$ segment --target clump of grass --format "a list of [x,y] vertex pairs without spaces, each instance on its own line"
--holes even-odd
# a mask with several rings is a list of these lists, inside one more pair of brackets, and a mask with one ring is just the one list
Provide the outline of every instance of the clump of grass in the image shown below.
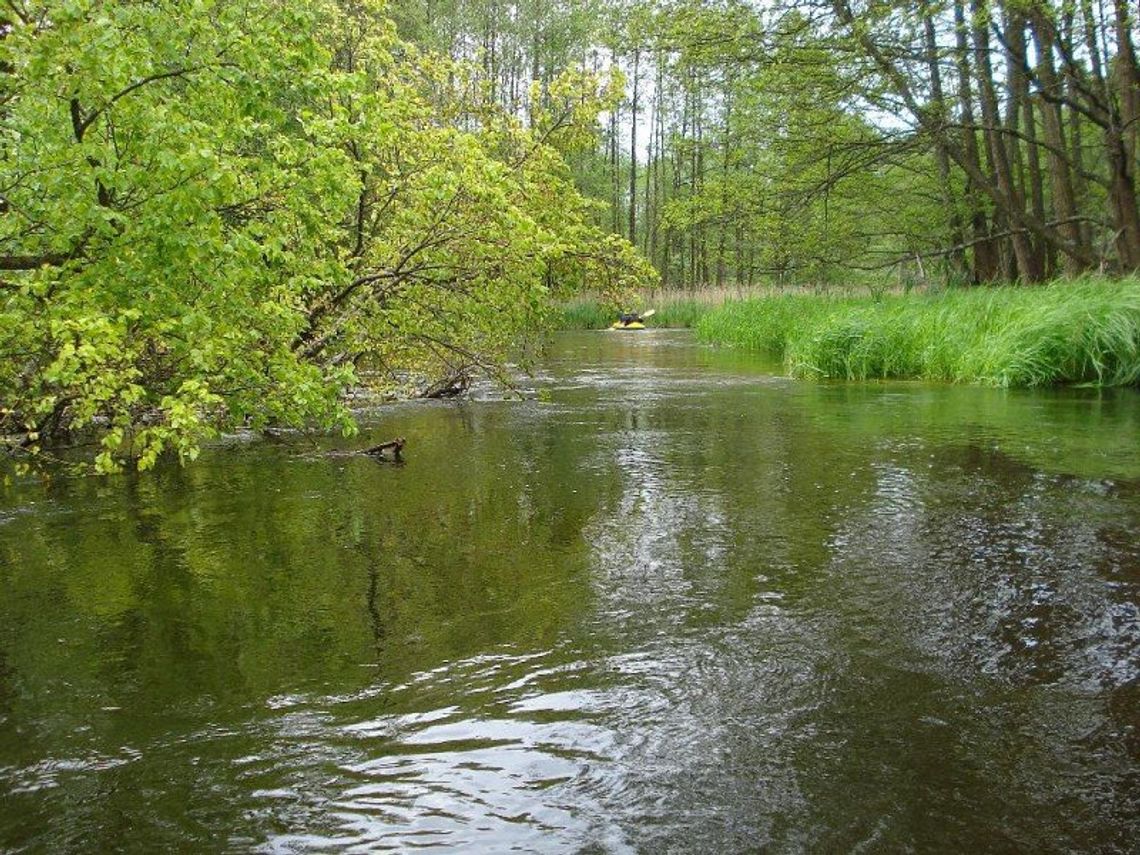
[[609,326],[616,317],[616,312],[596,299],[585,298],[569,302],[556,307],[553,322],[554,327],[558,329],[573,330],[603,329]]
[[705,340],[766,352],[784,361],[794,375],[862,380],[876,378],[916,378],[1013,386],[1036,386],[1069,383],[1107,386],[1140,384],[1140,279],[1114,281],[1090,278],[1055,282],[1045,286],[956,289],[926,294],[895,294],[872,297],[789,294],[730,302],[699,319],[698,334]]
[[695,326],[701,317],[711,309],[710,305],[691,298],[661,299],[650,322],[654,326],[672,328],[691,328]]

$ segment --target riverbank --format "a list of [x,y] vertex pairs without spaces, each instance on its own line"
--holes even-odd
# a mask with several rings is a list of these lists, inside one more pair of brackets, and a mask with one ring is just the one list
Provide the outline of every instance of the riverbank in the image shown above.
[[862,297],[792,294],[728,302],[702,315],[695,326],[701,340],[767,353],[782,360],[794,376],[858,380],[906,378],[1012,386],[1075,384],[1115,386],[1140,385],[1140,279],[1110,280],[1090,278],[1030,287],[995,287]]
[[[554,329],[566,331],[608,329],[622,311],[655,311],[650,326],[657,328],[686,329],[696,327],[701,318],[726,304],[762,300],[789,295],[818,298],[821,292],[814,286],[778,286],[766,285],[707,287],[671,291],[665,290],[650,290],[633,293],[621,306],[614,305],[611,298],[598,294],[586,293],[554,307],[552,325]],[[884,291],[864,285],[830,286],[826,292],[832,298],[869,298]]]

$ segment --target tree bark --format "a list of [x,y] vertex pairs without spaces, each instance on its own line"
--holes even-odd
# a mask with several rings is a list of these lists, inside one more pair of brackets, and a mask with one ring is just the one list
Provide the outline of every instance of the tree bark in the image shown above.
[[[1041,105],[1042,125],[1047,150],[1054,216],[1060,223],[1058,228],[1064,237],[1078,245],[1086,244],[1085,237],[1077,220],[1077,207],[1070,165],[1064,154],[1067,150],[1060,101],[1063,92],[1054,67],[1052,43],[1055,35],[1051,22],[1038,11],[1030,16],[1030,26],[1037,54],[1036,74],[1040,85],[1045,93],[1054,96],[1042,99]],[[1065,256],[1063,262],[1065,272],[1073,276],[1087,267],[1072,256]]]
[[[1046,219],[1043,177],[1037,137],[1037,124],[1033,101],[1030,96],[1029,79],[1026,67],[1026,19],[1020,11],[1006,11],[1007,78],[1010,91],[1009,101],[1011,117],[1007,123],[1016,133],[1020,124],[1020,134],[1010,135],[1010,157],[1020,168],[1021,193],[1026,197],[1034,216],[1043,223]],[[1051,276],[1055,267],[1056,251],[1051,244],[1036,238],[1033,242],[1033,252],[1041,261],[1043,279]],[[1023,163],[1018,142],[1023,139],[1026,144]]]
[[[964,9],[962,0],[955,0],[954,9],[956,40],[956,64],[958,73],[959,107],[964,127],[962,133],[962,154],[969,184],[976,193],[967,192],[972,230],[975,242],[973,247],[974,283],[988,282],[996,279],[998,267],[996,248],[992,242],[984,239],[988,233],[987,218],[975,194],[985,192],[988,188],[979,184],[975,176],[982,175],[980,160],[976,137],[968,42]],[[945,146],[940,146],[949,158],[949,153]]]
[[640,48],[635,46],[633,57],[632,95],[631,102],[629,191],[629,243],[636,245],[637,180],[637,153],[636,148],[639,99],[639,80]]
[[[923,17],[926,59],[931,83],[931,91],[934,107],[937,111],[940,122],[945,123],[947,115],[934,18],[928,2],[923,4]],[[951,181],[950,161],[944,147],[935,145],[934,150],[939,176],[939,186],[947,212],[951,246],[961,246],[964,242],[964,230],[957,202]],[[961,273],[968,270],[964,250],[958,250],[950,255],[950,263],[954,272]]]
[[1111,172],[1111,195],[1117,218],[1117,248],[1122,268],[1129,272],[1140,269],[1140,211],[1137,206],[1135,180],[1136,168],[1137,138],[1140,132],[1140,80],[1132,38],[1132,10],[1121,0],[1114,0],[1114,33],[1117,50],[1113,72],[1116,94],[1113,103],[1119,111],[1119,117],[1106,136]]
[[1028,282],[1040,281],[1044,277],[1040,258],[1034,255],[1028,232],[1022,228],[1024,217],[1024,201],[1014,182],[1012,169],[1002,136],[990,56],[989,28],[990,22],[988,7],[984,0],[972,0],[973,24],[972,28],[975,53],[975,72],[978,84],[984,129],[996,176],[998,192],[1005,200],[1004,208],[1009,218],[1012,229],[1011,240],[1019,277]]

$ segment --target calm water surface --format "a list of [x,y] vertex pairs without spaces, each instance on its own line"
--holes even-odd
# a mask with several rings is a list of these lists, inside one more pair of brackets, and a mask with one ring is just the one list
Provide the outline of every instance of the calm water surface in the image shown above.
[[[303,438],[221,444],[186,471],[171,466],[143,476],[17,485],[0,502],[0,851],[366,851],[436,847],[458,851],[627,852],[1134,851],[1140,830],[1140,396],[1134,392],[1023,392],[901,384],[805,384],[777,377],[749,358],[699,347],[683,333],[562,335],[537,375],[533,400],[394,405],[368,415],[363,435],[351,441]],[[402,468],[327,452],[406,435],[408,461]]]

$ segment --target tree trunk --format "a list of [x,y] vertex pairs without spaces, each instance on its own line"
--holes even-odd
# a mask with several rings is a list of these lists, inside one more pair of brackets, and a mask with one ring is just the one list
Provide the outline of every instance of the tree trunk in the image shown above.
[[1134,7],[1131,11],[1123,0],[1114,0],[1115,20],[1115,38],[1117,49],[1114,69],[1121,116],[1121,124],[1124,129],[1124,146],[1132,167],[1131,172],[1135,174],[1138,138],[1140,134],[1140,72],[1137,68],[1137,62],[1132,35],[1132,23],[1137,11]]
[[[1063,95],[1054,66],[1052,45],[1055,34],[1050,21],[1038,12],[1030,17],[1030,23],[1037,54],[1036,76],[1046,96],[1041,103],[1042,125],[1047,150],[1054,216],[1058,223],[1057,228],[1066,239],[1079,246],[1087,242],[1077,220],[1077,208],[1070,166],[1064,154],[1067,150],[1059,98]],[[1063,260],[1065,272],[1070,275],[1078,274],[1085,267],[1076,258],[1066,255]]]
[[[613,233],[620,234],[621,229],[620,206],[618,142],[618,106],[614,105],[610,113],[609,130],[609,168],[611,187],[611,229]],[[616,53],[611,49],[611,65],[616,64]]]
[[[1069,146],[1068,163],[1072,168],[1070,177],[1074,215],[1081,210],[1088,196],[1087,180],[1084,175],[1084,153],[1081,112],[1072,108],[1069,112],[1069,129],[1068,140]],[[1075,32],[1075,9],[1070,6],[1063,14],[1063,38],[1061,45],[1064,55],[1072,56],[1076,39]],[[1092,227],[1086,218],[1082,218],[1077,224],[1078,245],[1092,250]],[[1062,93],[1066,99],[1072,101],[1078,97],[1075,82],[1070,74],[1064,74]],[[1063,136],[1063,114],[1058,104],[1055,114],[1059,132]],[[1089,266],[1072,260],[1072,264],[1079,270]],[[1055,81],[1054,86],[1061,87],[1062,83]],[[1052,69],[1052,54],[1049,58]],[[1066,268],[1071,261],[1066,259]]]
[[1140,269],[1140,212],[1137,207],[1135,180],[1136,169],[1137,137],[1140,131],[1140,80],[1132,38],[1131,16],[1135,14],[1122,0],[1114,0],[1114,26],[1117,51],[1113,71],[1116,93],[1113,105],[1118,105],[1119,119],[1107,135],[1111,176],[1111,196],[1117,217],[1117,248],[1122,268],[1129,272]]
[[733,75],[729,72],[725,85],[724,103],[725,117],[723,133],[722,156],[721,183],[719,190],[719,206],[718,239],[716,261],[716,284],[719,289],[724,287],[726,271],[727,198],[730,167],[731,135],[731,125],[733,101],[732,95]]
[[633,58],[632,93],[631,102],[629,189],[629,241],[636,246],[637,179],[637,153],[636,149],[639,96],[639,78],[640,48],[635,46]]
[[[1019,11],[1006,12],[1007,75],[1010,92],[1009,108],[1012,115],[1008,123],[1013,130],[1020,129],[1020,136],[1025,142],[1025,155],[1022,161],[1018,136],[1010,135],[1010,157],[1018,167],[1021,192],[1026,199],[1034,216],[1043,223],[1046,219],[1043,180],[1033,100],[1030,96],[1029,77],[1026,68],[1026,19]],[[1051,276],[1055,267],[1056,252],[1052,245],[1034,236],[1031,242],[1035,256],[1039,257],[1043,279]]]
[[1034,255],[1028,232],[1024,226],[1024,201],[1014,183],[1012,170],[1002,136],[990,56],[988,7],[983,0],[972,0],[973,22],[973,37],[975,49],[975,72],[978,84],[984,129],[996,176],[998,192],[1006,201],[1005,209],[1009,219],[1013,251],[1020,277],[1029,282],[1040,281],[1043,276],[1040,258]]
[[[939,184],[948,217],[950,246],[959,248],[951,253],[948,260],[952,270],[956,273],[962,273],[967,270],[964,246],[964,230],[950,177],[950,162],[945,147],[935,145],[935,157],[939,175]],[[944,124],[948,115],[945,100],[936,37],[935,23],[929,3],[924,3],[923,13],[926,59],[931,82],[931,92],[935,108],[938,112],[939,121]]]
[[[984,187],[978,185],[970,174],[969,165],[977,175],[982,172],[976,136],[966,23],[962,0],[955,0],[954,9],[956,36],[956,63],[958,72],[959,106],[963,126],[962,143],[963,156],[966,162],[969,181],[967,196],[971,214],[971,226],[973,235],[974,283],[993,281],[997,275],[998,264],[996,249],[988,237],[987,219],[977,194],[986,191]],[[968,192],[971,186],[974,192]]]

